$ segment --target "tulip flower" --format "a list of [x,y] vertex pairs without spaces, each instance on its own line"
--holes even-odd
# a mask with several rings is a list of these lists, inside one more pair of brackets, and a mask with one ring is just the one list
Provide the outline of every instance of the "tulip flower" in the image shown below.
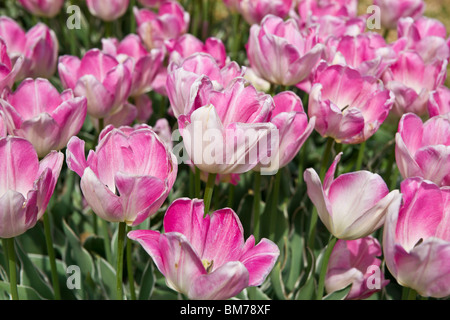
[[255,24],[259,24],[266,15],[271,14],[278,17],[285,19],[293,6],[294,0],[240,0],[238,4],[237,8],[239,12],[247,22],[247,23],[251,25]]
[[435,116],[440,115],[450,114],[450,88],[441,85],[434,91],[430,93],[430,97],[428,103],[428,112],[431,118]]
[[3,99],[0,99],[0,105],[3,109],[9,133],[26,139],[31,142],[36,150],[39,157],[42,158],[52,150],[60,150],[66,146],[70,138],[79,132],[84,122],[86,115],[87,105],[86,98],[82,97],[74,97],[72,91],[69,89],[60,94],[54,86],[46,79],[39,78],[35,79],[28,78],[21,83],[14,93],[6,93]]
[[399,117],[405,113],[412,112],[423,116],[427,110],[427,105],[429,97],[429,93],[433,91],[445,81],[447,62],[446,60],[436,60],[427,64],[419,54],[411,51],[404,51],[399,54],[398,58],[383,75],[382,79],[388,89],[394,93],[395,97],[395,102],[393,108],[393,113]]
[[267,239],[263,239],[255,246],[255,238],[251,235],[245,242],[243,228],[236,213],[230,208],[221,209],[203,217],[204,207],[202,200],[182,198],[174,201],[168,208],[164,218],[164,227],[165,233],[151,230],[137,230],[127,233],[130,239],[138,241],[151,257],[159,270],[165,276],[167,286],[176,291],[186,295],[189,299],[208,300],[216,299],[223,300],[233,297],[246,288],[261,285],[273,267],[279,255],[279,249],[274,243]]
[[90,13],[94,16],[99,18],[105,21],[113,21],[119,18],[124,15],[127,9],[129,4],[129,0],[112,0],[108,1],[100,0],[86,0],[86,4]]
[[80,186],[86,200],[94,212],[103,219],[112,222],[124,222],[129,225],[135,226],[141,223],[150,216],[155,214],[167,197],[174,183],[177,173],[177,161],[175,157],[150,127],[141,125],[137,128],[126,127],[116,128],[110,125],[101,132],[98,144],[95,151],[91,150],[86,160],[84,150],[85,143],[77,137],[72,137],[68,144],[67,151],[67,163],[69,168],[77,173],[81,178]]
[[120,43],[117,39],[110,38],[108,39],[102,39],[102,51],[114,57],[121,62],[125,62],[130,56],[133,63],[131,70],[132,82],[130,96],[138,96],[151,91],[153,82],[163,62],[164,56],[164,52],[158,49],[154,49],[149,52],[146,50],[139,37],[134,34],[127,35]]
[[321,58],[324,50],[324,46],[316,41],[316,35],[312,28],[307,35],[302,34],[296,21],[292,19],[285,21],[281,18],[272,15],[268,15],[262,20],[261,25],[253,25],[250,30],[250,35],[246,48],[250,65],[259,76],[274,84],[289,86],[290,85],[295,85],[308,77],[315,66]]
[[232,80],[243,75],[244,70],[241,70],[236,62],[230,62],[221,69],[216,61],[211,55],[203,53],[195,53],[178,63],[175,61],[169,65],[166,86],[168,96],[173,113],[176,118],[183,114],[188,114],[192,111],[191,108],[193,101],[197,95],[198,89],[202,83],[212,81],[216,90],[221,90],[229,85]]
[[165,46],[165,42],[175,40],[182,35],[187,32],[190,20],[190,16],[178,2],[170,1],[162,3],[157,14],[153,11],[148,9],[139,9],[136,7],[133,9],[138,29],[138,33],[148,50],[155,48],[162,48]]
[[378,257],[382,254],[381,246],[376,238],[369,236],[364,238],[353,240],[338,240],[335,245],[329,259],[325,282],[326,291],[330,293],[341,290],[351,285],[351,289],[344,299],[349,300],[359,300],[368,298],[374,293],[379,291],[389,283],[389,280],[385,280],[383,274],[380,269],[381,261]]
[[45,24],[39,23],[26,32],[12,19],[3,15],[0,19],[0,35],[4,40],[6,44],[9,57],[12,61],[16,61],[20,56],[24,57],[22,68],[16,80],[21,80],[26,77],[38,78],[37,77],[49,78],[55,73],[58,56],[58,50],[59,46],[57,38],[53,30],[49,29]]
[[425,297],[443,298],[450,295],[450,236],[448,222],[450,203],[450,189],[446,187],[441,188],[429,181],[417,177],[404,180],[401,184],[401,192],[403,196],[403,202],[399,210],[390,211],[386,217],[383,238],[383,248],[386,265],[392,275],[400,285],[414,289],[419,294]]
[[450,119],[443,116],[438,116],[431,118],[423,124],[421,118],[414,114],[408,113],[401,117],[395,139],[396,143],[395,150],[397,166],[401,174],[404,179],[412,177],[418,176],[431,181],[440,186],[450,186]]
[[89,115],[95,118],[104,118],[118,110],[126,101],[131,90],[132,78],[130,71],[132,63],[131,58],[121,63],[115,58],[97,49],[91,49],[85,54],[81,60],[78,57],[66,55],[60,57],[58,67],[60,77],[63,87],[73,89],[75,96],[85,96],[87,99],[87,111]]
[[336,157],[333,163],[326,173],[323,184],[315,170],[311,168],[307,169],[304,173],[304,178],[307,185],[307,194],[317,209],[319,217],[330,233],[336,238],[346,240],[353,240],[366,237],[383,225],[386,213],[395,209],[395,205],[399,200],[401,196],[397,190],[389,192],[387,185],[379,175],[366,171],[359,171],[343,174],[334,179],[335,170],[343,152],[341,152]]
[[6,88],[11,88],[15,82],[16,78],[20,71],[24,61],[23,56],[18,57],[15,61],[11,61],[11,60],[8,54],[6,44],[4,40],[0,37],[0,93]]
[[324,0],[320,1],[312,0],[300,0],[298,4],[298,13],[302,21],[311,21],[324,16],[349,17],[356,17],[357,13],[358,0]]
[[43,17],[52,18],[56,16],[61,10],[64,4],[64,0],[19,0],[19,3],[28,11],[34,15]]
[[310,93],[308,113],[309,117],[316,117],[315,129],[324,137],[333,137],[338,143],[353,144],[364,142],[374,134],[386,118],[394,102],[394,95],[389,91],[384,89],[383,85],[374,77],[360,75],[358,71],[346,66],[333,65],[328,67],[322,67],[316,71],[316,78]]
[[356,17],[352,18],[345,16],[341,16],[323,15],[325,16],[314,17],[315,19],[304,26],[306,28],[315,28],[317,31],[318,41],[325,44],[329,37],[334,37],[339,38],[345,36],[356,36],[364,33],[366,26],[366,20],[361,17]]
[[178,119],[179,127],[187,153],[192,161],[200,170],[210,173],[228,174],[233,173],[241,173],[251,170],[262,160],[275,153],[278,143],[276,126],[267,121],[270,113],[274,107],[272,96],[257,91],[242,78],[238,78],[222,91],[215,91],[211,83],[200,86],[197,101],[198,105],[191,108],[192,112],[186,115],[181,115]]
[[138,1],[142,6],[150,8],[156,8],[160,6],[163,3],[167,1],[177,1],[175,0],[138,0]]
[[382,26],[388,29],[395,29],[399,20],[405,17],[410,17],[414,19],[418,19],[422,16],[425,9],[425,4],[423,0],[374,0],[373,5],[380,7],[380,17]]
[[36,223],[44,214],[55,187],[63,162],[64,155],[61,152],[53,151],[39,162],[38,156],[31,143],[24,139],[17,137],[9,136],[0,140],[0,238],[12,238],[21,235],[29,229],[33,227]]

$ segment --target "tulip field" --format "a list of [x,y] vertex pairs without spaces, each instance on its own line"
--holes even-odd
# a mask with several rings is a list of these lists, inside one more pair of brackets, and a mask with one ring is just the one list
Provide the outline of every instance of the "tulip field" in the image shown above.
[[187,303],[177,313],[195,315],[205,310],[188,307],[191,300],[259,301],[264,304],[231,309],[253,315],[270,313],[268,302],[278,300],[447,300],[450,296],[450,93],[448,76],[450,53],[450,7],[437,0],[2,0],[0,10],[0,300],[181,300]]

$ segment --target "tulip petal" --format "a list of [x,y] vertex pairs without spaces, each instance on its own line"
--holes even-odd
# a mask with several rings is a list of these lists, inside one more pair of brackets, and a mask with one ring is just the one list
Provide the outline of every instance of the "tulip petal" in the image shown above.
[[27,196],[27,199],[20,193],[13,190],[9,190],[0,196],[0,238],[12,238],[21,235],[36,224],[38,209],[36,205],[36,191],[30,191]]

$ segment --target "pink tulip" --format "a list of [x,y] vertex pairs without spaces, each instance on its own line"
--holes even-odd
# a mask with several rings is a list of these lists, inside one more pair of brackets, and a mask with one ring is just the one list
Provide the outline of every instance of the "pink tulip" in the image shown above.
[[160,48],[164,47],[166,41],[176,40],[177,38],[186,33],[189,25],[190,16],[178,2],[169,1],[161,4],[161,5],[157,14],[151,10],[134,8],[134,13],[138,28],[138,33],[147,49]]
[[318,36],[318,41],[322,43],[326,43],[327,39],[333,36],[339,38],[345,36],[357,36],[364,33],[366,26],[366,21],[361,17],[356,17],[352,18],[345,16],[341,16],[323,15],[325,16],[315,17],[315,19],[304,26],[306,28],[315,28]]
[[28,11],[34,15],[39,16],[51,18],[55,17],[61,10],[64,4],[64,0],[19,0],[19,3]]
[[399,117],[405,113],[412,112],[423,116],[427,111],[427,106],[429,98],[429,93],[433,91],[445,81],[447,62],[446,60],[435,60],[430,63],[426,63],[421,56],[417,53],[409,51],[405,51],[400,53],[397,60],[387,69],[382,78],[387,88],[393,92],[395,96],[395,102],[393,108],[393,113]]
[[52,150],[59,150],[65,147],[72,136],[78,134],[85,120],[87,107],[86,98],[82,97],[75,98],[71,90],[67,90],[60,94],[52,84],[46,79],[39,78],[35,79],[28,78],[21,83],[14,93],[6,93],[3,99],[0,99],[0,105],[4,111],[8,129],[11,135],[15,135],[26,139],[32,143],[37,152],[38,156],[42,158]]
[[379,175],[366,171],[360,171],[343,174],[334,179],[335,170],[343,152],[340,152],[337,156],[325,176],[323,184],[315,170],[311,168],[307,169],[304,174],[304,178],[307,185],[307,192],[309,197],[317,209],[319,217],[330,233],[339,239],[349,240],[353,240],[366,237],[383,225],[386,213],[395,209],[395,204],[400,200],[401,196],[397,190],[389,192],[387,185]]
[[211,82],[200,85],[195,101],[196,105],[190,108],[191,114],[182,115],[177,118],[186,151],[193,163],[201,170],[205,172],[222,174],[241,173],[251,170],[262,160],[274,155],[278,146],[278,131],[275,125],[267,121],[270,113],[274,107],[273,98],[269,95],[258,92],[242,78],[238,78],[222,91],[215,91]]
[[430,180],[440,186],[450,186],[450,119],[443,116],[437,116],[430,119],[423,123],[421,119],[415,114],[409,113],[403,116],[400,120],[398,130],[395,137],[396,143],[396,149],[395,147],[397,165],[403,178],[406,178],[418,176]]
[[425,4],[423,0],[374,0],[373,2],[376,6],[380,7],[380,12],[381,24],[386,28],[391,29],[395,29],[400,18],[409,17],[416,19],[420,18],[423,14],[425,8]]
[[315,124],[315,117],[311,118],[309,122],[306,113],[304,112],[302,103],[299,97],[292,91],[285,91],[273,96],[275,107],[271,114],[270,122],[274,124],[277,128],[279,133],[279,139],[280,143],[278,149],[277,164],[278,168],[281,168],[287,165],[298,153],[303,144],[313,131]]
[[316,79],[310,92],[308,113],[310,118],[316,116],[315,128],[323,137],[333,137],[338,143],[355,144],[365,141],[373,135],[386,118],[394,101],[392,93],[384,88],[377,78],[368,76],[363,76],[357,71],[349,67],[338,65],[333,65],[328,67],[324,66],[316,71]]
[[376,257],[381,256],[382,252],[381,247],[377,239],[371,236],[355,240],[338,240],[334,247],[329,260],[325,281],[326,292],[330,293],[341,290],[351,285],[351,289],[345,298],[347,300],[357,300],[369,298],[374,293],[379,291],[389,283],[389,280],[385,280],[383,274],[380,269],[381,260]]
[[248,287],[261,285],[272,269],[279,255],[279,249],[273,242],[264,238],[256,245],[252,235],[244,242],[244,232],[240,221],[234,210],[227,208],[218,210],[203,218],[204,206],[202,200],[182,198],[174,201],[168,208],[164,218],[164,227],[165,233],[151,230],[138,230],[127,233],[130,239],[138,241],[151,257],[159,270],[165,276],[167,286],[176,291],[186,295],[189,299],[208,300],[216,299],[221,300],[229,299]]
[[86,4],[89,10],[92,15],[101,19],[104,21],[113,21],[123,16],[127,9],[129,4],[129,0],[111,0],[107,1],[101,0],[86,0]]
[[67,149],[67,166],[81,177],[80,186],[87,203],[98,216],[110,222],[125,222],[129,225],[135,226],[141,223],[150,216],[156,213],[167,197],[177,176],[177,159],[167,148],[157,135],[150,127],[141,125],[136,128],[127,127],[115,128],[110,125],[103,130],[99,137],[99,143],[94,151],[90,150],[86,161],[84,150],[85,142],[74,136],[69,142]]
[[23,30],[15,21],[8,17],[2,16],[0,19],[0,35],[4,40],[7,46],[8,54],[12,61],[16,61],[21,55],[25,58],[19,75],[16,80],[20,80],[26,77],[38,77],[49,78],[55,73],[58,56],[58,41],[54,31],[50,29],[43,23],[39,23],[25,33]]
[[130,56],[133,63],[131,68],[132,82],[130,95],[135,97],[151,91],[153,82],[158,72],[162,65],[164,57],[164,52],[158,49],[154,49],[148,52],[143,45],[140,39],[137,35],[132,34],[128,35],[120,42],[116,39],[102,39],[102,51],[115,57],[118,61],[125,62]]
[[6,88],[11,88],[15,82],[16,78],[20,71],[24,61],[23,56],[18,57],[15,61],[11,61],[11,60],[8,54],[6,44],[4,40],[0,37],[0,94]]
[[203,53],[195,53],[178,63],[175,61],[169,65],[166,86],[167,92],[173,113],[176,118],[183,114],[189,114],[192,110],[190,109],[195,98],[199,87],[202,83],[212,81],[216,90],[221,90],[226,87],[234,78],[242,76],[243,72],[236,62],[230,62],[221,69],[216,61],[211,55]]
[[285,19],[293,6],[293,0],[240,0],[237,8],[239,12],[250,25],[259,24],[265,16],[271,14],[278,17]]
[[430,93],[430,98],[428,102],[428,112],[431,118],[438,115],[446,115],[444,114],[450,115],[450,88],[441,85],[434,91]]
[[97,49],[91,49],[85,54],[81,60],[74,56],[67,55],[60,57],[58,67],[60,78],[64,87],[72,89],[76,96],[86,96],[88,105],[88,114],[95,118],[104,118],[118,110],[124,104],[127,99],[131,89],[132,77],[130,70],[133,64],[130,57],[121,64],[117,59],[110,55],[104,53]]
[[307,35],[303,35],[294,19],[289,19],[285,22],[281,18],[271,15],[267,15],[263,20],[260,25],[253,25],[250,30],[250,34],[248,43],[246,47],[250,65],[259,76],[274,84],[285,85],[295,85],[308,77],[315,66],[320,59],[324,50],[324,46],[316,42],[316,33],[311,29]]
[[177,1],[175,0],[138,0],[138,1],[142,6],[150,8],[155,8],[159,7],[162,3],[169,1]]
[[31,143],[22,138],[9,136],[0,140],[0,238],[10,238],[18,236],[22,234],[35,225],[36,223],[44,214],[57,182],[63,162],[64,157],[61,152],[52,151],[43,159],[39,163],[38,156]]
[[386,264],[390,272],[400,285],[414,289],[422,296],[440,298],[450,295],[450,229],[448,223],[450,204],[450,189],[446,187],[440,188],[432,182],[415,177],[406,180],[401,183],[401,192],[403,196],[403,202],[399,210],[389,212],[385,222],[383,240],[383,248]]
[[356,17],[357,13],[358,0],[323,0],[319,1],[313,0],[300,0],[298,4],[298,12],[300,17],[302,21],[313,21],[320,17],[327,16],[334,16],[338,17],[342,16],[347,17]]

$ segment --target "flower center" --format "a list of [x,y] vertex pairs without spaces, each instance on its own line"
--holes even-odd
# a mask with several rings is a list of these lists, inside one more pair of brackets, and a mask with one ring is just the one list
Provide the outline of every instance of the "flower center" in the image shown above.
[[208,274],[209,273],[210,273],[213,267],[214,260],[208,261],[210,260],[204,259],[203,258],[202,263],[204,267]]

